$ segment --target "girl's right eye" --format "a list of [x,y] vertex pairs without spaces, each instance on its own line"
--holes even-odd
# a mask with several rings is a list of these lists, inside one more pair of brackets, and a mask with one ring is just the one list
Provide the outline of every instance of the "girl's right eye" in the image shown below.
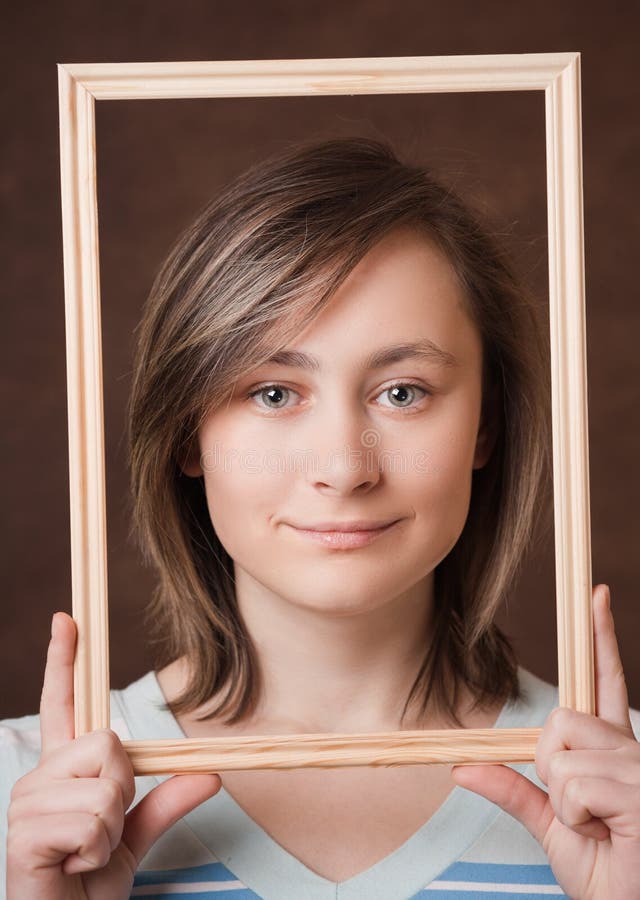
[[247,395],[247,399],[252,399],[264,395],[270,395],[270,402],[278,403],[279,400],[281,405],[273,406],[267,405],[263,407],[274,412],[286,407],[281,403],[283,395],[287,396],[291,393],[298,393],[290,389],[278,384],[267,384],[252,391]]

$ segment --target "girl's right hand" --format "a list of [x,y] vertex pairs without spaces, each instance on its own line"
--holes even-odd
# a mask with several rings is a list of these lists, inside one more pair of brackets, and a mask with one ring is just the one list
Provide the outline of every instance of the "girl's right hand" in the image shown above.
[[136,792],[132,765],[116,733],[105,729],[74,738],[73,673],[76,633],[75,621],[65,613],[54,614],[40,707],[41,755],[37,767],[14,784],[8,814],[7,867],[7,900],[123,900],[129,898],[136,868],[153,843],[182,816],[220,790],[221,778],[216,774],[174,776],[155,787],[125,816]]

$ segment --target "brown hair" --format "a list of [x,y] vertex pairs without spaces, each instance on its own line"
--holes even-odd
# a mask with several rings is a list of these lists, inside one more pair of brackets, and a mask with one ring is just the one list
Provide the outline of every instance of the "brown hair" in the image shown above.
[[486,400],[489,384],[496,392],[497,439],[487,464],[474,470],[469,514],[458,542],[435,569],[433,639],[425,644],[425,658],[403,709],[416,700],[424,713],[429,702],[459,727],[456,711],[459,686],[466,685],[478,706],[520,697],[516,660],[511,644],[493,620],[530,542],[549,455],[549,369],[541,315],[534,300],[516,280],[501,244],[451,189],[438,182],[429,170],[402,162],[388,143],[360,137],[294,145],[247,170],[206,206],[174,246],[154,282],[140,322],[128,415],[133,527],[145,559],[156,567],[159,580],[147,618],[164,664],[185,655],[191,666],[186,689],[168,705],[174,713],[191,711],[215,696],[218,702],[205,717],[224,716],[226,725],[239,722],[251,713],[260,695],[260,674],[254,647],[239,615],[234,589],[233,562],[212,528],[202,478],[187,477],[181,467],[194,446],[199,426],[206,414],[224,403],[237,378],[289,343],[323,308],[359,260],[390,230],[404,224],[420,229],[446,254],[462,284],[469,314],[482,335]]

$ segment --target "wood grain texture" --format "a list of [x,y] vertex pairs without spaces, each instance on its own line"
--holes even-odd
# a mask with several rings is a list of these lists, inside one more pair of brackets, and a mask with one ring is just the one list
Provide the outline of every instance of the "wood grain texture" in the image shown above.
[[519,763],[532,761],[541,728],[495,729],[487,728],[357,734],[334,734],[270,735],[232,738],[132,741],[123,741],[136,775],[176,773],[213,772],[249,769],[355,766],[387,766],[416,764]]

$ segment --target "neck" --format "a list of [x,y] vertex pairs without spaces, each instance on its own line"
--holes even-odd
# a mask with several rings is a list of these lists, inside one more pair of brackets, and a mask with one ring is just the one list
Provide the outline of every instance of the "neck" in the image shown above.
[[431,575],[392,599],[366,610],[340,611],[294,604],[272,593],[241,571],[237,580],[238,603],[242,619],[254,643],[263,680],[261,698],[255,713],[257,722],[280,723],[285,732],[315,733],[398,730],[404,703],[422,662],[429,643],[429,624],[433,602],[433,583]]

